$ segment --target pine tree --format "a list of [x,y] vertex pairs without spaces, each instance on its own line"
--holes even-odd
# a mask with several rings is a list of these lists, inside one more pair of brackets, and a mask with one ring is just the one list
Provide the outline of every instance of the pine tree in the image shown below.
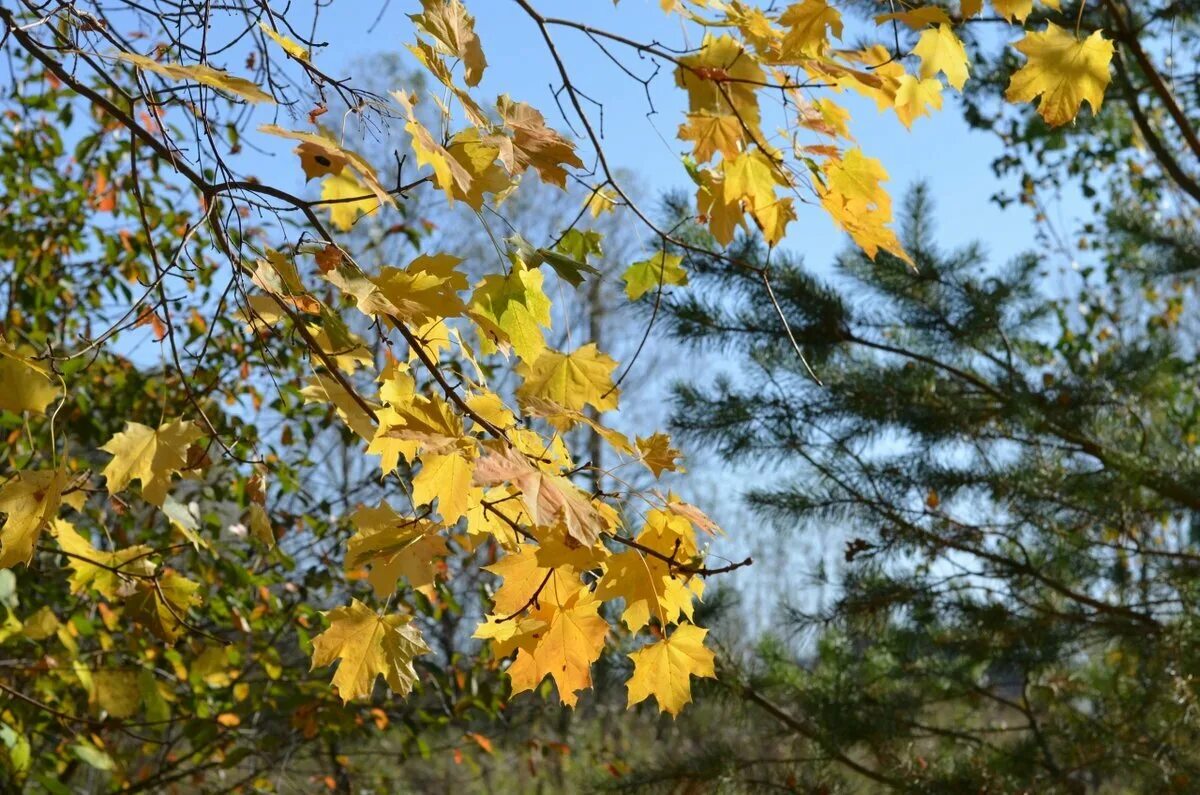
[[[820,763],[796,763],[796,781],[852,789],[868,779],[881,787],[924,792],[1191,791],[1200,783],[1197,630],[1200,554],[1193,523],[1200,501],[1196,337],[1180,319],[1182,286],[1151,293],[1152,274],[1113,267],[1093,275],[1077,295],[1047,298],[1042,261],[1031,254],[1002,268],[990,267],[980,246],[945,252],[936,245],[930,193],[919,186],[907,200],[903,238],[916,269],[884,254],[875,263],[856,250],[841,256],[830,278],[818,279],[788,257],[771,256],[772,283],[789,327],[824,385],[815,383],[775,317],[763,312],[762,284],[755,272],[693,257],[693,289],[668,307],[678,338],[739,355],[754,365],[711,385],[677,387],[677,431],[731,459],[779,468],[745,496],[751,509],[794,541],[808,533],[824,544],[844,542],[844,568],[832,578],[838,595],[819,609],[791,611],[779,639],[801,625],[817,629],[816,642],[798,650],[782,640],[766,642],[738,688]],[[1151,255],[1146,230],[1129,223],[1109,230],[1113,243]],[[1173,244],[1168,271],[1200,267],[1194,248]],[[749,238],[738,253],[744,262],[767,265],[767,250]]]

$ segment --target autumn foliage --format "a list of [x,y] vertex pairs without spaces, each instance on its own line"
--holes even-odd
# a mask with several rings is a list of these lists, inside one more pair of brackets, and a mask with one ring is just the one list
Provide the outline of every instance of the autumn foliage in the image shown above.
[[[973,78],[962,31],[985,12],[1003,18],[1020,62],[1005,93],[1011,103],[1033,103],[1048,126],[1065,125],[1103,103],[1114,46],[1062,5],[1059,21],[1024,29],[1033,0],[882,5],[864,20],[837,2],[805,0],[787,5],[663,0],[661,9],[694,35],[694,46],[679,50],[553,17],[523,0],[508,4],[529,30],[521,46],[547,52],[572,135],[551,122],[553,104],[480,91],[492,48],[519,46],[477,28],[469,0],[406,2],[413,26],[407,49],[434,91],[396,85],[388,97],[366,93],[322,69],[321,35],[302,37],[284,11],[263,3],[198,4],[184,13],[223,47],[126,3],[40,10],[32,4],[0,7],[5,52],[22,62],[23,81],[52,84],[47,104],[24,111],[46,119],[58,102],[81,102],[87,139],[111,151],[88,184],[118,186],[101,211],[119,218],[125,235],[77,244],[73,258],[104,249],[125,264],[103,272],[104,288],[71,292],[70,335],[46,320],[68,296],[49,275],[0,319],[0,407],[9,441],[0,472],[0,566],[58,583],[59,601],[13,611],[7,633],[27,639],[45,671],[1,686],[24,707],[45,708],[91,733],[75,744],[77,758],[108,771],[104,723],[193,708],[156,674],[166,653],[182,680],[202,662],[214,682],[250,660],[274,673],[277,637],[305,652],[340,702],[371,699],[380,676],[398,700],[420,687],[419,662],[432,651],[413,616],[444,599],[455,556],[467,556],[489,585],[485,614],[472,631],[504,665],[514,695],[551,681],[562,704],[574,705],[591,683],[593,664],[619,640],[630,651],[629,705],[651,699],[674,716],[689,703],[694,681],[716,676],[714,649],[693,618],[709,578],[751,563],[710,557],[719,527],[659,481],[683,463],[668,435],[630,438],[607,424],[636,360],[619,363],[590,340],[552,348],[553,297],[599,277],[590,262],[604,242],[572,228],[534,244],[505,229],[489,262],[467,262],[460,251],[429,248],[381,267],[367,266],[358,227],[401,223],[409,198],[426,189],[488,221],[524,179],[586,190],[576,220],[623,211],[653,242],[623,273],[627,299],[656,305],[665,289],[687,289],[689,257],[700,254],[755,275],[763,310],[792,336],[773,294],[770,268],[741,260],[725,247],[746,233],[777,247],[806,215],[825,213],[872,259],[881,251],[913,264],[894,230],[886,165],[856,143],[844,95],[860,94],[910,128]],[[716,246],[680,235],[638,204],[617,173],[621,152],[606,150],[593,110],[574,82],[565,37],[580,32],[622,57],[649,59],[671,73],[688,111],[678,122],[682,178],[692,184],[693,214]],[[338,578],[319,602],[302,599],[289,538],[312,529],[317,511],[278,507],[306,489],[288,457],[305,454],[318,414],[344,426],[348,450],[373,470],[373,495],[327,511],[346,533],[322,559]],[[405,138],[397,173],[325,114],[335,105]],[[103,398],[142,364],[122,339],[148,327],[161,382],[110,408]],[[273,154],[277,166],[314,183],[310,199],[239,168],[243,146]],[[579,430],[600,438],[604,465],[566,443]],[[205,718],[228,732],[250,716],[231,706]],[[104,667],[112,650],[146,665],[139,673]],[[21,253],[21,276],[32,289],[41,261]],[[128,768],[115,773],[132,786],[153,773]],[[90,412],[121,412],[81,431]],[[37,720],[5,713],[17,734]],[[95,277],[82,263],[63,286]],[[244,660],[230,656],[246,635]]]

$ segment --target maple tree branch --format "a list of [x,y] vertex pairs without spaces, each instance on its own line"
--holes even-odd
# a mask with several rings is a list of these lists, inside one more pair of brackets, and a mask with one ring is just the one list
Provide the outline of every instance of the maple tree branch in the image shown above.
[[389,316],[389,321],[398,330],[426,368],[442,388],[448,398],[465,414],[496,438],[507,443],[511,446],[511,442],[507,437],[505,433],[475,411],[466,403],[445,377],[437,363],[431,358],[418,338],[401,322],[395,318]]
[[231,645],[232,641],[217,636],[191,623],[183,616],[179,614],[162,589],[158,572],[150,579],[157,595],[173,618],[182,626],[192,632],[215,641],[225,646]]
[[753,558],[748,556],[744,560],[720,567],[714,568],[702,566],[693,566],[681,563],[675,559],[674,555],[669,556],[629,538],[614,534],[608,537],[615,541],[668,564],[669,571],[673,574],[677,572],[683,574],[705,576],[727,573],[753,564]]
[[0,691],[5,693],[35,708],[69,723],[80,724],[97,729],[112,728],[140,741],[159,745],[164,744],[163,740],[141,735],[126,728],[119,722],[103,721],[70,714],[59,710],[39,700],[1,682],[0,683]]
[[580,92],[575,86],[548,28],[548,20],[525,0],[514,0],[538,28],[556,67],[573,108],[580,119],[606,181],[642,223],[663,240],[683,250],[712,257],[741,269],[757,272],[760,268],[725,254],[689,243],[660,228],[632,199],[616,179],[598,135],[593,126],[579,99]]
[[[60,554],[66,557],[78,560],[93,566],[106,570],[119,576],[140,579],[153,580],[156,575],[125,571],[121,568],[106,564],[83,555],[66,551],[62,549],[38,545],[34,548],[38,551],[54,554]],[[136,560],[157,552],[153,550],[132,560],[123,562],[122,566],[128,565]]]

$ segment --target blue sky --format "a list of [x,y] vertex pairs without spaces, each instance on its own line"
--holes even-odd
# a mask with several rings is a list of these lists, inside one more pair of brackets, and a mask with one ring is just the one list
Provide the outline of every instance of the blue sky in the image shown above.
[[[945,111],[916,121],[912,131],[905,130],[892,116],[879,113],[873,105],[850,95],[841,98],[852,111],[852,131],[865,152],[881,160],[891,175],[890,189],[897,198],[916,180],[929,181],[938,205],[940,238],[947,246],[982,239],[998,262],[1035,246],[1033,213],[1026,207],[999,208],[988,199],[1000,187],[989,165],[1001,149],[996,136],[968,129],[954,105],[954,93],[948,89]],[[642,86],[625,75],[600,49],[579,32],[554,28],[557,43],[579,88],[603,106],[604,143],[612,165],[633,174],[647,202],[664,189],[690,188],[679,158],[685,148],[674,136],[684,108],[684,94],[675,88],[670,64],[665,64],[650,87],[657,114],[651,115]],[[488,99],[505,92],[542,110],[551,124],[569,133],[551,92],[561,84],[537,28],[514,1],[478,0],[469,3],[489,64],[476,96]],[[321,20],[322,37],[331,45],[317,56],[317,62],[330,73],[349,73],[373,52],[401,51],[415,36],[407,14],[420,10],[418,0],[354,0],[358,12],[346,13],[338,3]],[[535,4],[543,14],[564,16],[641,41],[656,40],[675,47],[696,43],[695,30],[685,31],[677,19],[662,12],[658,0],[622,0],[617,6],[607,0],[541,0]],[[786,247],[802,255],[809,266],[821,270],[846,243],[819,208],[801,207],[798,221],[792,225]],[[609,44],[609,50],[637,74],[650,75],[654,65],[620,44]],[[598,128],[602,114],[596,106],[585,106]]]

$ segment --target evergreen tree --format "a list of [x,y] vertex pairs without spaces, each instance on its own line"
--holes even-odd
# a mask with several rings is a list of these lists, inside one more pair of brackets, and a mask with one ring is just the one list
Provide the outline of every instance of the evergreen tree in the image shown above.
[[[749,507],[792,539],[806,532],[825,544],[844,542],[844,569],[833,577],[837,596],[819,609],[792,609],[738,687],[807,752],[795,754],[795,781],[857,791],[861,783],[921,792],[1192,791],[1200,785],[1197,573],[1200,555],[1192,519],[1200,505],[1195,337],[1180,320],[1180,292],[1149,293],[1144,274],[1111,268],[1092,276],[1078,295],[1048,299],[1039,257],[1025,256],[1003,268],[989,268],[979,245],[944,252],[935,243],[929,192],[920,186],[908,198],[903,238],[916,269],[886,255],[873,262],[856,250],[842,255],[829,279],[818,279],[787,257],[772,255],[772,280],[782,313],[824,385],[815,383],[775,317],[762,311],[762,283],[755,271],[692,258],[693,289],[667,306],[676,336],[754,364],[709,386],[681,385],[677,390],[677,431],[735,461],[780,467],[781,474],[748,491]],[[815,643],[797,649],[781,640],[800,625],[818,629]],[[747,239],[738,253],[744,263],[767,265],[767,250]]]

